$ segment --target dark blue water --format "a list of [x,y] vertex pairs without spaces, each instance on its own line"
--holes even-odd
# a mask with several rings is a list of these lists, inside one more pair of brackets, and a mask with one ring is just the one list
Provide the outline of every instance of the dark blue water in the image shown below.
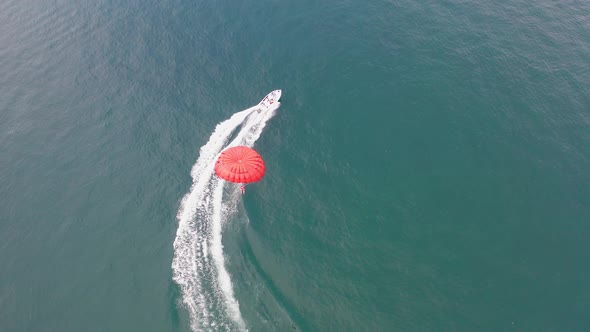
[[[590,324],[589,256],[590,176],[590,5],[580,1],[431,2],[291,1],[98,1],[92,2],[11,0],[0,3],[0,331],[15,331],[417,331],[588,331]],[[226,144],[251,144],[264,158],[268,172],[241,197],[236,186],[218,181],[207,167]],[[248,116],[244,112],[273,89],[283,89],[282,106],[272,114]]]

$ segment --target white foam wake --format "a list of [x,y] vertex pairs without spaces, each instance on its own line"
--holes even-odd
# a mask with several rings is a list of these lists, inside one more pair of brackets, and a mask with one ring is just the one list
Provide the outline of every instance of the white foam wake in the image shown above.
[[[222,240],[222,228],[232,212],[236,202],[241,196],[237,185],[227,186],[233,189],[229,201],[223,202],[223,192],[226,182],[214,176],[214,164],[220,152],[226,147],[238,145],[252,146],[260,136],[266,124],[280,105],[278,102],[273,110],[262,113],[254,112],[255,107],[236,113],[230,118],[218,124],[207,142],[200,150],[200,155],[191,171],[193,182],[191,189],[183,198],[177,216],[179,224],[174,245],[174,256],[172,264],[174,281],[180,286],[184,305],[189,310],[192,331],[211,330],[246,330],[246,325],[241,315],[238,302],[234,295],[230,276],[225,267]],[[240,125],[242,126],[234,140],[227,144],[233,133]]]

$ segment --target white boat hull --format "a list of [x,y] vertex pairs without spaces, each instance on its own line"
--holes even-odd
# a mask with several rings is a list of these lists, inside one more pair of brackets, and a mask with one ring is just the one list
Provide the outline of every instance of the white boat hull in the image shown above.
[[277,109],[280,105],[280,99],[282,94],[282,90],[274,90],[264,97],[261,101],[257,106],[258,110],[257,109],[258,113],[265,112]]

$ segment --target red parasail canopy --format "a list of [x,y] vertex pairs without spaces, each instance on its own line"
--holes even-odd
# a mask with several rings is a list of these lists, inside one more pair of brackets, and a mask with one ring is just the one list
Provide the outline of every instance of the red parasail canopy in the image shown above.
[[228,181],[236,183],[247,183],[259,181],[264,176],[265,170],[265,165],[263,160],[259,154],[254,150],[245,146],[236,146],[223,151],[217,160],[215,166],[215,173],[221,178]]

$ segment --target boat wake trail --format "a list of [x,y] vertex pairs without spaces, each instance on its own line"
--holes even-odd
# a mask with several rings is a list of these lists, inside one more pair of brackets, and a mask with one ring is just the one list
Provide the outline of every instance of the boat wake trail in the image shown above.
[[[218,124],[208,141],[200,150],[200,154],[191,171],[193,183],[189,192],[183,197],[177,216],[179,225],[174,243],[174,256],[172,264],[173,279],[181,287],[183,303],[189,312],[192,331],[211,331],[246,331],[247,327],[241,315],[238,302],[234,295],[230,276],[225,267],[222,240],[222,227],[233,212],[241,196],[237,185],[227,184],[231,194],[224,196],[224,187],[227,183],[214,175],[215,162],[223,148],[239,145],[252,146],[260,136],[266,124],[280,104],[278,102],[274,109],[260,113],[256,112],[256,106],[236,113],[228,119]],[[241,125],[240,129],[232,141],[228,143],[234,132]]]

